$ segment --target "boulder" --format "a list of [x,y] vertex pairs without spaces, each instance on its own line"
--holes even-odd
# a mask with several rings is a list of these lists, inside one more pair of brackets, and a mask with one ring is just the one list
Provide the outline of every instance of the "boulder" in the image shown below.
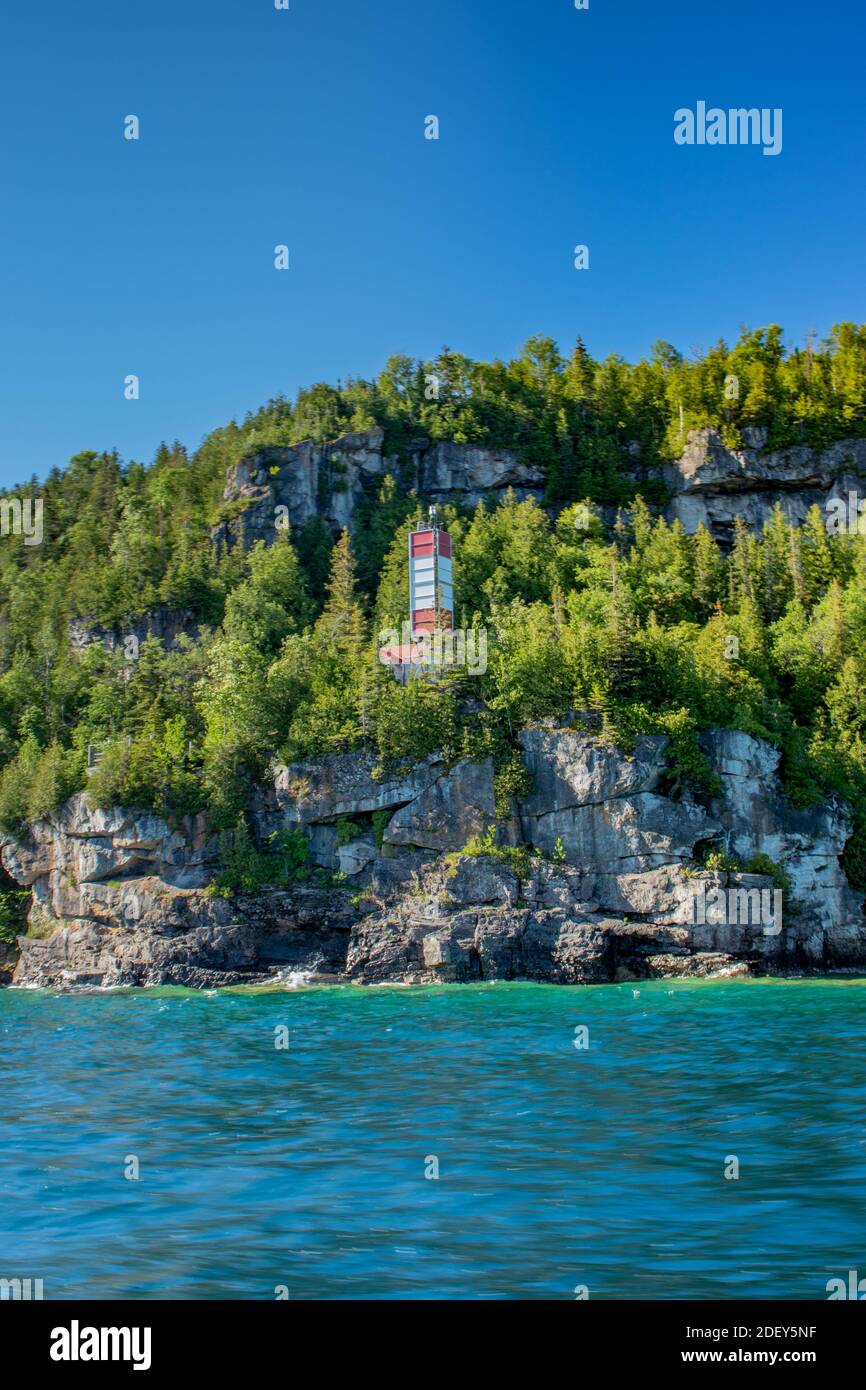
[[273,792],[256,802],[256,815],[265,823],[282,826],[305,826],[338,818],[388,809],[413,801],[435,782],[445,768],[441,758],[431,757],[402,774],[376,780],[373,775],[375,764],[374,758],[358,753],[349,753],[277,767],[274,775]]
[[686,802],[675,802],[651,792],[646,792],[553,812],[533,818],[531,831],[535,847],[545,855],[554,855],[561,848],[569,864],[592,866],[599,872],[636,873],[691,860],[697,843],[718,839],[723,828],[698,805]]
[[358,875],[377,858],[377,850],[375,842],[372,838],[362,837],[338,848],[337,853],[339,871],[349,877]]
[[669,739],[665,736],[642,737],[637,740],[633,754],[626,756],[622,751],[595,738],[566,729],[532,728],[522,732],[519,737],[526,767],[532,782],[532,791],[520,804],[524,817],[533,818],[574,807],[595,804],[634,793],[655,790],[664,772]]
[[515,905],[520,897],[520,884],[515,871],[509,866],[494,858],[481,855],[461,857],[454,868],[446,872],[442,880],[442,891],[454,906],[498,903]]
[[494,770],[491,758],[479,762],[461,761],[450,771],[442,775],[393,816],[384,833],[384,844],[413,846],[441,853],[463,848],[472,836],[483,834],[495,818]]

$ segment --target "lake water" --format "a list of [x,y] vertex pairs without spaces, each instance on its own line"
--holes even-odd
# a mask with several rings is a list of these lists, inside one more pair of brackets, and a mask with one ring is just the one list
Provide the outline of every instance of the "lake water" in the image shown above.
[[[0,1277],[43,1278],[45,1298],[274,1298],[276,1289],[304,1298],[572,1298],[580,1285],[594,1298],[826,1298],[826,1281],[856,1267],[866,1276],[866,981],[674,982],[575,988],[522,984],[400,989],[334,988],[200,994],[177,990],[64,995],[0,990],[0,1180]],[[580,1026],[589,1029],[589,1048],[575,1048]]]

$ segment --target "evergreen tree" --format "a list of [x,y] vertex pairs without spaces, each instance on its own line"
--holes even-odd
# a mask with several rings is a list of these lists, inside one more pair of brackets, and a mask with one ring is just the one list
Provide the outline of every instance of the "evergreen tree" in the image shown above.
[[367,636],[366,621],[357,590],[356,569],[348,531],[344,530],[334,547],[329,578],[326,588],[326,602],[315,628],[316,637],[330,642],[344,656],[357,657],[363,649]]
[[804,580],[807,603],[814,604],[829,585],[834,576],[833,555],[823,516],[819,508],[815,505],[810,508],[802,530],[801,549]]
[[707,619],[724,593],[725,563],[719,548],[702,521],[693,539],[693,548],[694,598],[698,616],[703,620]]

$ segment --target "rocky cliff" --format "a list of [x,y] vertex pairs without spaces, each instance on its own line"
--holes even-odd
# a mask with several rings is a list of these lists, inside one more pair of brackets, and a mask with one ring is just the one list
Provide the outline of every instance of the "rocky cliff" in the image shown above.
[[273,541],[278,526],[287,522],[299,531],[314,515],[320,515],[334,532],[355,529],[358,503],[390,473],[429,502],[461,501],[471,507],[484,498],[489,502],[510,488],[520,497],[542,497],[545,481],[540,471],[520,462],[516,449],[495,450],[420,438],[410,443],[402,459],[385,453],[383,430],[375,429],[319,445],[307,440],[293,447],[265,449],[241,461],[229,470],[224,493],[227,515],[213,533],[217,544],[231,546],[239,540],[247,547],[258,540]]
[[853,491],[861,500],[866,498],[866,439],[839,440],[820,452],[802,445],[775,451],[766,450],[766,430],[745,430],[744,448],[730,451],[714,429],[691,431],[681,458],[665,470],[665,480],[672,495],[667,517],[680,520],[688,534],[695,532],[702,521],[720,540],[729,540],[737,517],[741,517],[750,529],[759,529],[778,502],[788,522],[800,526],[814,504],[823,510],[831,497],[846,500]]
[[[495,820],[494,769],[490,761],[449,766],[434,757],[400,776],[377,780],[369,759],[353,754],[279,768],[253,808],[254,825],[262,842],[276,829],[302,829],[309,838],[313,863],[328,877],[227,900],[206,891],[219,870],[219,845],[200,816],[173,827],[153,815],[126,809],[95,810],[83,794],[72,798],[57,815],[2,843],[2,865],[34,894],[28,934],[20,939],[14,983],[20,986],[217,985],[300,977],[362,983],[527,979],[579,983],[664,976],[864,969],[866,965],[866,926],[862,897],[849,887],[838,859],[852,830],[846,806],[834,801],[804,812],[789,807],[778,780],[778,752],[741,732],[710,731],[703,741],[722,791],[701,800],[671,796],[665,737],[642,738],[629,756],[578,730],[544,727],[524,730],[520,742],[533,789],[500,825],[492,853],[461,854],[471,836],[483,834]],[[788,877],[784,903],[766,860],[758,873],[745,870],[760,853]],[[732,868],[712,873],[699,865],[710,850],[724,851]]]
[[68,625],[69,640],[73,650],[79,651],[92,644],[102,644],[109,652],[122,648],[128,661],[137,659],[141,645],[150,637],[162,642],[167,650],[177,646],[179,638],[184,636],[193,641],[199,637],[199,628],[193,612],[166,607],[156,607],[139,618],[117,627],[108,627],[87,616],[70,619]]
[[[354,533],[361,517],[360,503],[375,493],[387,473],[430,503],[494,504],[511,489],[517,497],[543,501],[546,483],[541,471],[520,461],[519,451],[415,439],[399,458],[386,453],[382,429],[346,435],[322,445],[306,440],[292,447],[263,449],[229,468],[224,491],[225,516],[212,531],[218,549],[272,542],[286,524],[298,533],[313,516],[321,516],[334,535],[345,528]],[[752,529],[760,529],[778,502],[789,522],[800,525],[814,504],[823,510],[830,498],[866,500],[866,438],[837,442],[820,452],[804,446],[767,452],[765,430],[746,430],[744,448],[730,451],[714,429],[690,431],[681,457],[661,471],[670,499],[665,511],[668,521],[679,520],[688,534],[703,523],[722,544],[730,543],[738,516]],[[161,607],[113,630],[84,615],[69,621],[69,635],[74,649],[98,642],[110,650],[121,648],[133,660],[146,637],[155,636],[171,649],[183,635],[195,640],[199,630],[193,614]],[[655,476],[632,448],[627,469],[638,489]],[[616,512],[607,507],[604,517],[612,523]]]
[[[358,504],[389,472],[427,501],[475,504],[483,498],[490,503],[512,488],[518,497],[543,498],[545,481],[541,471],[522,463],[517,450],[487,448],[421,439],[412,442],[402,460],[386,455],[382,429],[346,436],[321,446],[307,440],[291,448],[270,448],[244,459],[229,471],[224,494],[227,515],[214,532],[218,545],[273,540],[282,521],[298,529],[318,513],[334,531],[356,526]],[[679,519],[687,532],[694,532],[702,521],[721,541],[729,540],[736,517],[741,516],[750,528],[759,528],[779,501],[788,520],[800,525],[812,505],[823,507],[830,497],[866,496],[866,438],[837,442],[820,452],[803,445],[773,452],[766,449],[766,430],[745,430],[743,449],[729,450],[714,429],[690,431],[680,458],[662,471],[669,493],[668,520]],[[648,476],[639,456],[628,463],[638,486]]]

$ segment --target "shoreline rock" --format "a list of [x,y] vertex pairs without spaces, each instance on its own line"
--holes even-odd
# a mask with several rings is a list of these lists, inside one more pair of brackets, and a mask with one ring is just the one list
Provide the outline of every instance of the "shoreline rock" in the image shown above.
[[[252,809],[252,824],[262,844],[275,829],[305,829],[315,865],[327,876],[342,873],[345,883],[307,881],[229,900],[206,891],[220,870],[218,841],[200,815],[172,827],[153,813],[127,808],[97,809],[80,793],[53,816],[2,842],[0,857],[8,875],[33,891],[28,934],[0,959],[0,983],[66,988],[180,984],[200,988],[273,980],[289,973],[367,984],[525,979],[573,984],[721,974],[866,972],[864,898],[847,883],[839,858],[851,833],[850,811],[836,798],[805,812],[788,806],[778,778],[779,753],[765,742],[731,730],[709,730],[701,739],[724,793],[710,798],[674,800],[666,791],[666,738],[639,739],[631,757],[588,734],[546,727],[524,730],[519,739],[534,786],[503,825],[491,853],[467,855],[459,851],[493,819],[493,766],[491,760],[448,767],[434,756],[404,775],[376,781],[371,760],[355,753],[279,769]],[[791,882],[778,930],[753,910],[778,889],[771,874],[701,869],[698,856],[709,848],[723,850],[743,864],[761,853],[781,867]],[[719,918],[704,905],[716,901],[736,907]]]

